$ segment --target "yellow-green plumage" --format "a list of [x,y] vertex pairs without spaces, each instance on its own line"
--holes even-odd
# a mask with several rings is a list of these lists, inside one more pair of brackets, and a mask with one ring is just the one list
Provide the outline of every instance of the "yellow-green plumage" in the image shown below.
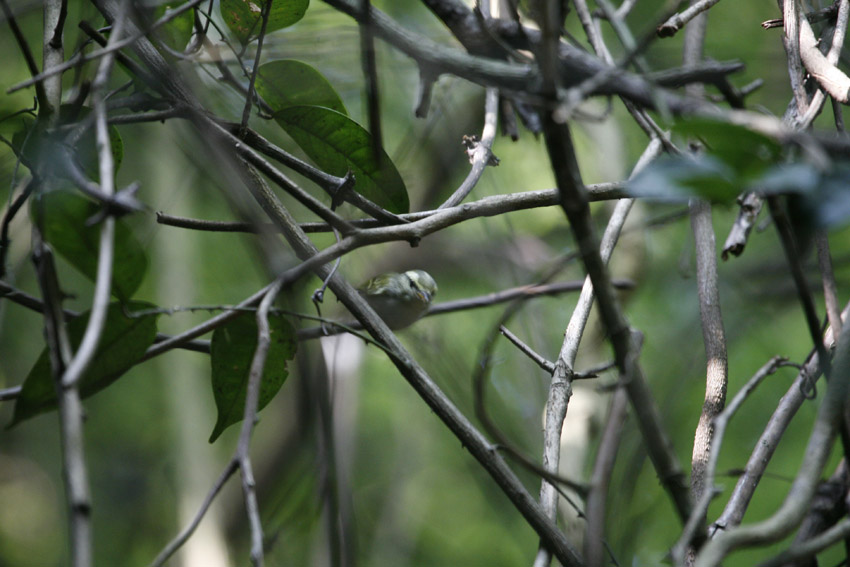
[[[402,329],[414,323],[426,313],[438,289],[436,282],[428,273],[422,270],[412,270],[402,273],[386,273],[370,279],[359,287],[358,291],[390,328],[394,330]],[[299,329],[298,336],[300,341],[341,332],[340,328],[331,324],[321,327]],[[346,327],[361,328],[357,322],[345,322]]]
[[422,270],[412,270],[402,273],[389,273],[380,275],[367,281],[358,289],[370,305],[391,329],[401,329],[407,327],[424,315],[438,289],[436,282],[428,273]]

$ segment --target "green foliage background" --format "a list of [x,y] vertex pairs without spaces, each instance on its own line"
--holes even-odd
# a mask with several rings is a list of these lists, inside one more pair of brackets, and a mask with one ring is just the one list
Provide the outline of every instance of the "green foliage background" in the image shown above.
[[[362,565],[528,565],[538,539],[499,490],[405,383],[379,349],[367,348],[357,377],[339,385],[354,428],[343,451],[351,461],[350,510],[355,521],[355,552]],[[93,491],[96,563],[103,565],[146,565],[179,530],[178,507],[196,508],[210,481],[199,481],[188,503],[180,481],[186,457],[201,478],[215,478],[233,449],[238,428],[227,429],[215,445],[206,444],[216,416],[205,356],[178,350],[133,369],[118,382],[86,402],[86,448]],[[702,405],[704,361],[693,270],[693,245],[686,217],[647,229],[646,223],[683,209],[675,205],[645,204],[611,265],[637,280],[637,288],[624,296],[630,321],[646,335],[641,359],[682,463],[689,463],[693,432]],[[574,247],[562,212],[554,208],[468,222],[427,238],[416,248],[394,243],[356,251],[343,261],[342,271],[356,283],[384,270],[420,267],[435,275],[441,289],[437,300],[459,299],[531,282],[536,272]],[[306,394],[318,367],[318,347],[302,347],[288,381],[262,414],[253,445],[258,471],[260,508],[269,538],[269,565],[304,565],[316,558],[325,527],[320,519],[317,436]],[[378,43],[385,145],[407,185],[413,211],[432,207],[448,196],[468,172],[460,136],[481,132],[482,90],[458,79],[441,78],[427,120],[411,115],[418,76],[410,60]],[[56,414],[49,412],[0,435],[0,565],[65,565],[67,547]],[[782,355],[801,363],[811,346],[774,231],[755,233],[744,257],[720,264],[721,298],[729,342],[730,396],[771,356]],[[236,304],[266,282],[253,237],[184,231],[155,224],[151,213],[129,219],[152,264],[136,298],[164,305]],[[233,219],[203,146],[181,124],[121,126],[125,146],[120,181],[143,180],[140,198],[157,210],[198,218]],[[680,528],[632,426],[624,440],[611,496],[610,543],[622,565],[659,565]],[[711,13],[706,54],[718,60],[739,59],[749,64],[736,85],[761,76],[767,83],[749,102],[781,115],[790,96],[778,31],[761,31],[759,22],[776,16],[774,3],[722,3]],[[316,66],[340,92],[353,119],[365,125],[356,26],[321,3],[313,2],[302,22],[267,37],[268,58],[293,57]],[[502,310],[496,307],[426,319],[401,336],[451,398],[471,416],[472,408],[470,377],[482,339]],[[547,376],[504,342],[499,344],[488,393],[491,412],[499,425],[531,457],[540,455],[541,413],[548,385]],[[613,120],[601,126],[588,122],[574,128],[586,183],[623,179],[647,142],[615,100]],[[493,149],[502,165],[489,169],[471,197],[554,187],[542,142],[525,132],[518,143],[499,137]],[[4,300],[0,304],[0,387],[19,385],[43,347],[40,316]],[[785,369],[768,379],[734,422],[725,443],[719,470],[740,469],[777,401],[791,383],[793,370]],[[799,464],[817,402],[805,403],[770,467],[745,520],[763,519],[775,510]],[[576,296],[567,295],[532,301],[510,327],[544,355],[554,359]],[[215,506],[234,565],[246,562],[248,533],[238,487],[230,486]],[[19,218],[13,225],[10,271],[17,288],[38,294],[28,250],[28,222]],[[407,26],[445,40],[448,32],[417,2],[374,2]],[[29,77],[9,33],[0,33],[0,52],[8,54],[0,74],[0,91]],[[92,285],[67,264],[59,265],[70,309],[85,306]],[[201,75],[203,97],[225,114],[240,115],[241,98]],[[655,69],[679,65],[682,39],[656,41],[646,56]],[[848,277],[846,229],[837,228],[831,236],[841,290]],[[580,361],[586,367],[611,358],[598,332],[586,338]],[[160,317],[161,331],[177,332],[207,318],[204,312]],[[6,199],[15,162],[9,148],[0,147],[0,197]],[[313,279],[290,291],[286,303],[309,314],[308,295],[317,282]],[[661,3],[641,2],[630,17],[633,28],[642,31]],[[716,207],[713,219],[720,244],[734,219],[735,208]],[[22,6],[18,18],[30,38],[39,38],[40,12]],[[31,104],[30,91],[0,97],[2,116]],[[253,119],[253,127],[297,152],[273,122]],[[96,20],[92,6],[72,1],[70,18]],[[734,554],[726,565],[752,565],[751,555]],[[534,495],[540,483],[531,473],[519,473]],[[0,402],[0,423],[11,420],[12,404]],[[301,220],[311,220],[299,205],[286,200]],[[570,266],[567,278],[581,278],[580,267]],[[319,247],[333,242],[329,236],[316,236]],[[597,382],[612,383],[614,376],[607,372]],[[335,300],[329,296],[324,308],[333,312]],[[600,223],[608,205],[598,204]],[[727,496],[735,481],[724,479]],[[825,553],[825,566],[836,559]]]

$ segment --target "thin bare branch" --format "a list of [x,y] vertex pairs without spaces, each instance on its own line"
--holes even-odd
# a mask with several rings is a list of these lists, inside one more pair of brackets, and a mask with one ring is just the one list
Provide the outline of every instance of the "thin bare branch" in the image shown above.
[[150,565],[150,567],[161,567],[188,540],[197,528],[216,497],[224,486],[229,478],[239,469],[239,464],[237,459],[233,458],[228,463],[206,496],[199,509],[188,526],[185,527],[172,541],[167,544]]
[[7,89],[7,95],[40,82],[44,82],[48,79],[54,78],[65,71],[76,67],[84,63],[98,59],[131,45],[141,38],[177,17],[184,12],[195,7],[205,0],[190,0],[184,4],[167,12],[164,16],[158,19],[145,29],[133,32],[123,39],[107,47],[86,54],[80,53],[67,61],[59,61],[56,65],[45,66],[44,71],[29,79],[16,84]]
[[[0,0],[0,8],[9,26],[23,56],[28,69],[31,75],[35,77],[39,75],[39,70],[31,49],[27,40],[17,23],[17,20],[7,1],[8,0]],[[36,96],[39,106],[49,108],[50,106],[43,84],[36,82]]]
[[657,33],[659,37],[671,37],[684,28],[687,23],[706,11],[719,2],[719,0],[702,0],[692,3],[686,10],[671,17],[657,28]]
[[367,107],[367,113],[372,143],[372,152],[375,159],[380,161],[383,150],[380,108],[380,97],[374,37],[371,14],[371,0],[360,0],[360,14],[359,23],[361,58],[361,64],[365,81],[365,92]]
[[640,367],[629,368],[627,364],[633,363],[629,355],[633,346],[630,328],[610,285],[610,277],[600,255],[589,210],[587,197],[579,173],[570,132],[566,125],[556,123],[550,115],[543,119],[546,142],[551,164],[559,187],[561,203],[580,248],[581,257],[596,293],[602,319],[614,349],[618,366],[622,372],[633,377],[626,386],[652,461],[664,485],[674,502],[678,514],[684,523],[689,516],[691,509],[690,499],[683,481],[684,476],[667,434],[663,429],[658,411]]
[[482,176],[485,169],[488,165],[497,165],[498,161],[492,153],[491,149],[495,137],[497,125],[499,95],[497,89],[491,87],[486,89],[485,100],[485,116],[484,125],[480,139],[473,142],[474,146],[468,151],[472,167],[466,178],[457,189],[438,209],[446,209],[459,205],[474,188]]
[[691,516],[681,536],[671,551],[674,560],[677,565],[684,563],[687,550],[692,540],[703,527],[710,502],[719,493],[714,484],[717,464],[727,425],[746,400],[766,377],[774,373],[779,367],[784,365],[787,360],[782,357],[773,357],[754,374],[744,387],[737,393],[728,406],[712,419],[713,437],[709,449],[709,453],[703,472],[703,489],[700,493]]
[[[409,383],[426,403],[482,465],[535,530],[548,544],[557,558],[566,566],[580,566],[580,561],[576,552],[554,523],[550,521],[492,445],[486,439],[452,403],[410,355],[360,294],[337,273],[329,281],[330,288],[346,307],[376,340],[384,345],[390,359]],[[298,228],[294,219],[273,194],[260,184],[251,189],[273,221],[282,229],[284,236],[303,261],[302,265],[313,264],[318,251],[310,240]],[[323,262],[314,264],[311,269],[322,279],[328,276],[330,269]],[[257,192],[265,192],[261,197]]]
[[264,564],[263,533],[256,496],[252,462],[250,456],[250,443],[253,431],[256,424],[261,382],[271,341],[268,313],[282,287],[282,279],[277,279],[270,286],[260,302],[256,315],[256,319],[258,330],[256,350],[251,363],[245,399],[244,415],[235,457],[241,469],[243,495],[250,527],[251,539],[251,562],[256,567],[260,567]]
[[257,45],[252,68],[249,78],[249,83],[247,88],[238,137],[243,138],[243,132],[247,128],[256,93],[255,90],[255,83],[261,60],[263,44],[264,44],[269,17],[273,3],[273,0],[266,0],[263,4],[261,15],[261,27],[257,41]]
[[551,374],[555,368],[552,362],[547,360],[520,339],[502,324],[500,327],[500,332],[522,352],[536,364],[541,368]]
[[[604,566],[604,540],[607,506],[607,498],[611,488],[610,482],[627,414],[628,404],[628,396],[622,386],[618,385],[612,397],[605,426],[601,436],[590,482],[591,489],[586,500],[586,513],[587,523],[584,550],[584,559],[589,567]],[[624,381],[630,378],[625,376]]]
[[[105,323],[111,292],[114,251],[115,217],[107,214],[102,222],[99,246],[95,289],[86,329],[79,347],[61,379],[65,388],[75,387],[93,361]],[[109,200],[115,192],[114,179],[114,164],[107,123],[104,97],[114,60],[110,52],[101,59],[92,87],[92,96],[94,109],[96,144],[98,152],[100,191]],[[120,40],[124,32],[125,16],[117,19],[113,26],[108,45],[116,43]]]
[[842,326],[841,315],[838,300],[838,291],[830,251],[828,235],[825,231],[819,231],[815,238],[818,258],[818,262],[821,273],[821,278],[823,283],[824,299],[829,324],[836,334],[840,335]]
[[705,490],[710,490],[707,467],[714,434],[713,423],[716,416],[722,411],[725,404],[728,379],[728,359],[725,332],[720,304],[715,237],[711,219],[711,205],[704,201],[693,201],[691,205],[691,221],[695,244],[698,300],[706,360],[705,391],[704,402],[696,430],[692,454],[691,493],[694,501],[699,501]]
[[734,550],[746,545],[765,544],[776,540],[790,533],[802,518],[808,508],[842,422],[850,381],[846,379],[850,371],[850,332],[845,324],[835,352],[834,366],[837,378],[829,381],[797,475],[780,509],[768,519],[751,525],[734,528],[718,535],[704,546],[696,557],[696,567],[713,567],[722,563],[726,556]]

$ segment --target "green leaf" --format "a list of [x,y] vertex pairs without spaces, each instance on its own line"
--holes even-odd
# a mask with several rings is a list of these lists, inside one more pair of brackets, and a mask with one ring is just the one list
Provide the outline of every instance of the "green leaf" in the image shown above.
[[[12,137],[12,147],[29,168],[40,162],[49,164],[56,159],[51,153],[57,151],[54,143],[67,144],[64,140],[56,141],[46,129],[43,121],[35,120],[26,114],[16,119],[19,125]],[[99,180],[99,162],[94,128],[88,128],[76,142],[74,148],[74,158],[88,177],[96,181]],[[60,110],[61,126],[69,126],[83,119],[90,114],[91,108],[63,105]],[[108,130],[115,172],[117,172],[123,160],[123,140],[115,126],[109,126]]]
[[[251,363],[257,346],[257,328],[255,314],[244,313],[215,331],[211,343],[212,384],[214,397],[218,411],[218,418],[208,442],[213,443],[228,426],[242,421]],[[258,406],[258,412],[272,400],[288,376],[286,363],[294,357],[297,345],[294,329],[283,317],[269,316],[271,341],[261,382]]]
[[312,160],[322,169],[334,175],[344,176],[350,168],[355,175],[356,189],[360,194],[393,213],[401,214],[409,212],[409,199],[403,179],[389,157],[382,150],[377,159],[374,155],[371,135],[358,124],[345,115],[327,108],[316,106],[294,106],[283,109],[275,114],[275,119]]
[[[112,384],[129,369],[139,362],[155,339],[157,330],[156,315],[146,315],[130,318],[125,313],[153,308],[152,304],[140,302],[131,302],[123,306],[115,302],[109,306],[103,332],[94,358],[79,383],[80,396],[85,399]],[[56,392],[51,370],[49,351],[45,348],[26,378],[19,396],[16,400],[13,419],[9,428],[29,418],[56,408]],[[87,312],[67,323],[67,329],[72,346],[76,350],[82,339],[91,313]]]
[[653,162],[627,183],[627,192],[632,196],[668,201],[686,201],[691,198],[696,197],[719,203],[732,203],[745,188],[742,184],[738,183],[731,168],[721,161],[709,155],[701,154],[697,156],[683,156],[660,159]]
[[[156,38],[161,40],[169,47],[177,51],[183,51],[191,38],[194,25],[194,16],[192,10],[185,10],[180,14],[167,22],[155,30],[154,34]],[[151,12],[151,22],[155,21],[164,16],[170,11],[180,7],[181,3],[171,3],[169,2],[155,7]]]
[[[243,45],[257,37],[261,29],[262,21],[262,13],[266,4],[261,0],[220,0],[221,15],[228,27]],[[269,13],[269,18],[266,29],[267,33],[290,26],[299,21],[304,15],[309,5],[309,0],[274,0]]]
[[[100,211],[100,206],[72,191],[60,190],[42,195],[33,205],[34,215],[42,215],[44,234],[45,238],[59,254],[91,281],[96,279],[100,233],[100,225],[87,226],[87,221]],[[144,249],[128,227],[120,218],[115,221],[115,244],[112,279],[112,294],[123,301],[129,300],[138,288],[145,274],[148,264],[148,259]]]
[[706,145],[707,152],[727,164],[739,179],[746,181],[761,175],[766,169],[776,164],[781,155],[782,146],[773,139],[742,126],[705,118],[688,118],[677,123],[672,129],[681,135],[699,139]]
[[257,91],[274,112],[293,106],[304,105],[321,106],[347,115],[347,111],[340,97],[323,75],[310,65],[296,60],[277,60],[264,64],[259,68],[255,87]]

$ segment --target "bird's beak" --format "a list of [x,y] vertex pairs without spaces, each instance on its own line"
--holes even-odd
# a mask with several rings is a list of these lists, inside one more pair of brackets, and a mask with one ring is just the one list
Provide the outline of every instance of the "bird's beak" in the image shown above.
[[419,299],[425,303],[430,303],[431,297],[431,296],[427,291],[423,290],[418,290],[417,293]]

